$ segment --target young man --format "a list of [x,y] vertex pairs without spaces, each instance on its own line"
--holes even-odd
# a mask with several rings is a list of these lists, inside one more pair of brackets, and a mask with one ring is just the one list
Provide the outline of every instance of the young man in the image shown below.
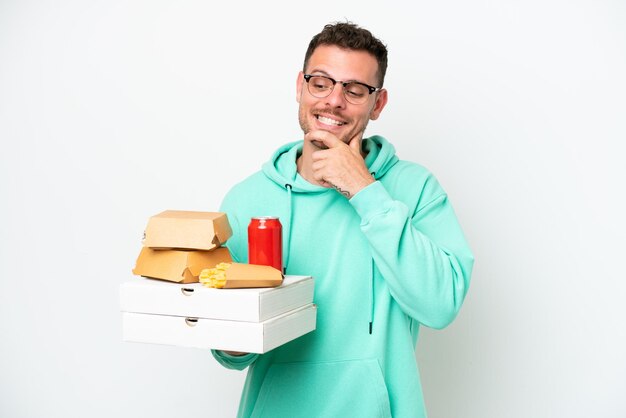
[[418,164],[399,160],[392,145],[383,136],[362,137],[369,121],[377,119],[387,104],[387,91],[382,88],[387,65],[387,48],[368,31],[348,22],[327,25],[310,43],[296,86],[300,124],[305,138],[279,148],[261,170],[234,187],[225,197],[221,210],[228,214],[234,236],[226,243],[236,261],[247,262],[247,226],[252,216],[270,215],[279,217],[283,226],[284,262],[287,274],[314,276],[317,309],[317,330],[262,355],[213,351],[215,358],[226,367],[240,370],[249,367],[238,416],[243,417],[330,417],[426,417],[415,352],[419,326],[443,328],[457,316],[468,288],[474,260],[446,194],[431,173]]

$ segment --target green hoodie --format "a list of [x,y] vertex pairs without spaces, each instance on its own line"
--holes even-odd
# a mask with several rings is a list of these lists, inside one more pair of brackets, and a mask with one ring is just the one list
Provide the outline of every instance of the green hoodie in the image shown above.
[[446,194],[432,174],[420,165],[397,159],[393,145],[378,135],[364,140],[365,162],[376,181],[348,200],[337,191],[308,183],[297,173],[296,160],[302,149],[302,141],[293,142],[278,149],[262,169],[235,186],[226,196],[220,210],[227,213],[234,234],[227,243],[235,261],[247,263],[247,226],[252,216],[278,216],[283,226],[283,258],[287,275],[312,275],[315,280],[314,301],[318,308],[316,330],[263,355],[253,354],[238,357],[214,350],[213,355],[225,367],[241,370],[250,365],[241,400],[238,417],[300,418],[385,417],[426,417],[415,352],[420,325],[440,329],[450,324],[459,311],[469,286],[473,258]]

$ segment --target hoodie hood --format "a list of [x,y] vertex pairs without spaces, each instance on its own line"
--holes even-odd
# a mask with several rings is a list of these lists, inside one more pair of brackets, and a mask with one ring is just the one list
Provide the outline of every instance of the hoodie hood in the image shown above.
[[[318,193],[327,191],[327,188],[317,185],[312,184],[302,178],[297,172],[296,161],[297,157],[301,154],[303,146],[303,140],[286,144],[277,149],[268,162],[263,165],[262,170],[265,175],[279,186],[285,188],[288,184],[293,192],[308,193]],[[383,176],[398,160],[393,145],[381,136],[371,136],[373,137],[363,139],[364,149],[367,153],[365,163],[373,177],[377,180]]]

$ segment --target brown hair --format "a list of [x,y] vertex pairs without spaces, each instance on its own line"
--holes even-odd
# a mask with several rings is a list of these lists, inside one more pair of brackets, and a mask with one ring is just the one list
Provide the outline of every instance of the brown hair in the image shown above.
[[378,87],[382,87],[387,69],[387,47],[369,31],[350,22],[337,22],[325,25],[322,31],[313,37],[309,44],[304,60],[303,71],[305,71],[309,60],[316,48],[321,45],[332,45],[347,49],[364,51],[369,53],[375,57],[378,63],[378,71],[377,73],[379,85]]

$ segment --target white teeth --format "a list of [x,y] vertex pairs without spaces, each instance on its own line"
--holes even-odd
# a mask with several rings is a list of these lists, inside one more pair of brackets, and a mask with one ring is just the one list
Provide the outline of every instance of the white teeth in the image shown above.
[[318,120],[323,123],[328,125],[332,125],[339,126],[343,125],[343,123],[330,118],[325,117],[321,116],[318,116]]

